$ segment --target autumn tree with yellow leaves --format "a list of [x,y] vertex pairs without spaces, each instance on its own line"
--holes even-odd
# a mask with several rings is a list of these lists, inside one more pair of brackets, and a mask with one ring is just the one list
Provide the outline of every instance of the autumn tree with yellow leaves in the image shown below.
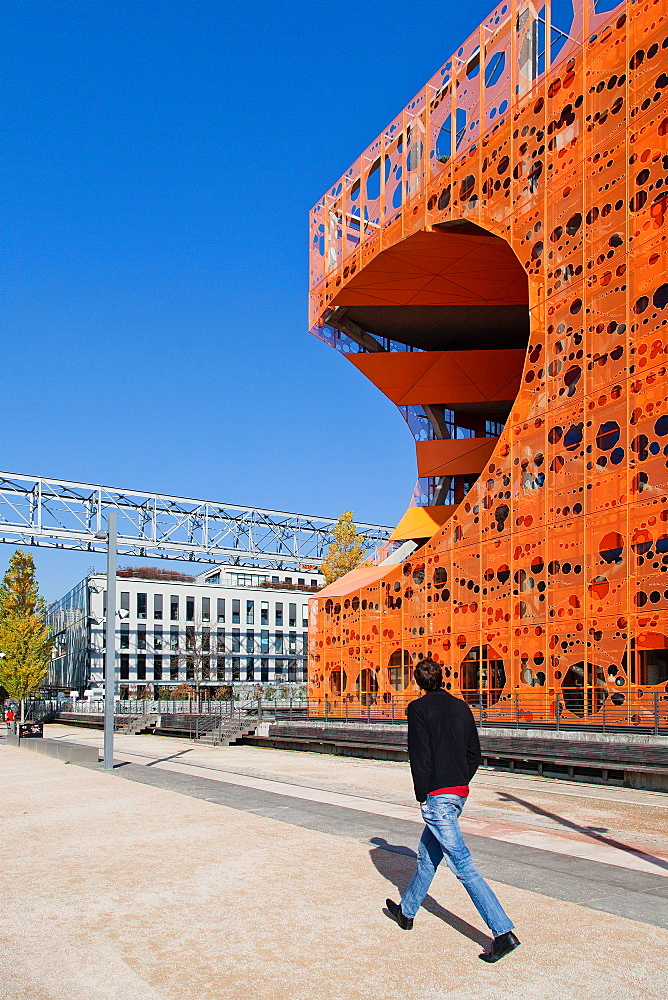
[[365,550],[363,537],[356,532],[352,511],[345,511],[339,518],[332,532],[334,540],[329,547],[328,553],[321,567],[326,583],[330,584],[355,568],[363,561]]
[[11,558],[0,589],[0,683],[9,696],[21,703],[21,721],[25,714],[25,700],[37,691],[46,676],[51,657],[52,642],[50,629],[45,620],[46,606],[38,592],[33,557],[18,549]]

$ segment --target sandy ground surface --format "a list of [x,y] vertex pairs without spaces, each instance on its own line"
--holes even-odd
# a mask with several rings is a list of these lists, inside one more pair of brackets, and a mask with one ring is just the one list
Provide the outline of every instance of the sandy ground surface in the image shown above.
[[[446,873],[438,874],[433,888],[443,908],[421,912],[411,933],[403,932],[382,913],[386,895],[396,897],[412,872],[413,861],[347,838],[323,834],[83,768],[4,746],[0,750],[0,780],[2,784],[4,880],[0,941],[0,997],[10,1000],[252,1000],[385,1000],[389,997],[470,1000],[576,1000],[602,995],[608,1000],[665,999],[668,964],[668,931],[506,886],[496,887],[516,921],[523,947],[496,966],[485,966],[476,956],[488,938],[464,890]],[[234,747],[225,754],[225,765],[295,781],[337,783],[399,802],[411,793],[405,765],[331,758]],[[644,837],[661,833],[632,818],[651,794],[594,788],[597,816]],[[486,776],[478,784],[479,808],[519,810],[518,803],[500,799]],[[551,795],[551,810],[558,790],[540,791],[540,780],[503,778],[502,794],[524,782],[522,796]],[[591,822],[581,785],[571,790],[562,812],[578,809]],[[171,754],[180,752],[175,741],[158,740]],[[197,753],[220,761],[220,751],[198,749]],[[143,736],[123,739],[146,749]]]

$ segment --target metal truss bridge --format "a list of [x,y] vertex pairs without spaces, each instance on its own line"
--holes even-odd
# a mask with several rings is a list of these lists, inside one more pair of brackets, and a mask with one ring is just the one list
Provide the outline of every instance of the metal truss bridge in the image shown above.
[[[325,555],[336,519],[248,507],[0,472],[0,542],[78,551],[106,552],[106,542],[95,534],[105,530],[107,510],[116,510],[118,517],[118,554],[142,558],[183,560],[208,564],[219,562],[255,563],[279,569],[318,566]],[[380,525],[356,524],[367,550],[376,549],[388,540],[392,528]]]

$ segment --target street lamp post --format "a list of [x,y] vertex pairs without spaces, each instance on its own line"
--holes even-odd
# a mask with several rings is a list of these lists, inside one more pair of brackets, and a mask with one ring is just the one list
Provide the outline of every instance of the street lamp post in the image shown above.
[[116,653],[115,642],[116,620],[117,529],[117,512],[111,509],[107,516],[107,532],[99,532],[95,537],[107,537],[107,593],[106,608],[104,676],[105,688],[103,770],[113,770],[114,706],[114,701],[116,682]]

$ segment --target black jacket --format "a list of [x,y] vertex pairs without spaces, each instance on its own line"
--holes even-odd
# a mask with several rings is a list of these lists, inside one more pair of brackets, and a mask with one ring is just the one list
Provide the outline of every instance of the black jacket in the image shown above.
[[408,749],[416,799],[420,802],[425,801],[429,793],[443,787],[468,785],[475,774],[481,761],[479,738],[471,710],[465,703],[441,689],[428,692],[410,703],[407,710],[408,722]]

